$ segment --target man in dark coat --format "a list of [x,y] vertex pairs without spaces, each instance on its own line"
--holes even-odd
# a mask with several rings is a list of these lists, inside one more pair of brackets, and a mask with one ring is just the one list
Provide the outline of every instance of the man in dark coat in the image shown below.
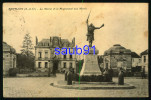
[[104,79],[105,77],[104,81],[107,82],[110,80],[109,77],[109,72],[108,67],[106,67],[104,73]]
[[142,79],[146,78],[145,77],[145,66],[143,66],[142,72],[141,76],[142,74]]
[[109,78],[110,82],[112,82],[113,72],[113,70],[110,66],[109,73]]

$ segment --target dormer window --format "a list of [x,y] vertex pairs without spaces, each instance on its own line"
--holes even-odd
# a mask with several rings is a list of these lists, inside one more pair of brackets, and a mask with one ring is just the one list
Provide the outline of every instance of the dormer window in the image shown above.
[[121,54],[123,54],[123,51],[118,52]]

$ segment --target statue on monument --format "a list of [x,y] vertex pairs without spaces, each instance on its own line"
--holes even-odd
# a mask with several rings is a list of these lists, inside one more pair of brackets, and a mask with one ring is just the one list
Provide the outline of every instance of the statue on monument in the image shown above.
[[86,22],[87,24],[87,31],[88,29],[87,37],[87,41],[89,41],[89,47],[92,47],[92,43],[94,40],[94,31],[95,29],[99,29],[103,27],[104,25],[103,23],[100,27],[96,27],[91,23],[89,26],[88,21],[90,14],[89,12],[89,14]]

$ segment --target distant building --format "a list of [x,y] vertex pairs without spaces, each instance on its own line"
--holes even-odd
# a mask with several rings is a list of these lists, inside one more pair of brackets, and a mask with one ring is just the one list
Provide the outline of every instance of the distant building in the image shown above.
[[145,67],[145,72],[148,73],[148,49],[144,51],[141,53],[142,66],[142,68]]
[[[75,68],[76,64],[76,56],[74,55],[69,55],[69,47],[71,53],[75,53],[74,49],[73,49],[75,46],[75,38],[73,38],[72,42],[69,42],[68,39],[61,39],[61,37],[53,36],[55,37],[50,37],[50,39],[42,39],[39,43],[37,38],[36,38],[35,55],[35,66],[37,70],[46,71],[47,71],[49,67],[52,67],[52,59],[55,55],[55,48],[58,47],[61,49],[63,48],[63,47],[67,48],[68,54],[66,55],[61,55],[63,54],[57,55],[56,56],[59,61],[58,66],[56,66],[59,71],[61,71],[67,69],[71,66],[71,67]],[[59,50],[61,51],[63,50]]]
[[137,53],[133,52],[131,52],[132,62],[132,67],[142,66],[141,65],[141,58]]
[[109,68],[111,67],[113,69],[114,75],[117,75],[118,73],[119,68],[122,67],[128,72],[131,72],[132,61],[130,60],[132,59],[131,56],[131,50],[127,49],[124,47],[118,44],[114,45],[112,45],[114,46],[110,48],[104,52],[103,62],[104,64],[104,68],[108,67]]
[[3,75],[8,75],[8,72],[10,68],[16,68],[16,52],[14,48],[9,45],[5,42],[3,42]]

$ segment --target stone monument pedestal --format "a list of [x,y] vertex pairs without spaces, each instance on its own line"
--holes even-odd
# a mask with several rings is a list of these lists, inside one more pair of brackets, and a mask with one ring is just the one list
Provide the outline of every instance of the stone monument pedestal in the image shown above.
[[80,73],[80,76],[90,76],[94,75],[99,76],[97,75],[102,75],[102,74],[99,67],[98,62],[97,55],[99,52],[95,47],[95,55],[94,53],[94,49],[92,48],[91,47],[88,55],[84,55],[84,63],[82,69]]

